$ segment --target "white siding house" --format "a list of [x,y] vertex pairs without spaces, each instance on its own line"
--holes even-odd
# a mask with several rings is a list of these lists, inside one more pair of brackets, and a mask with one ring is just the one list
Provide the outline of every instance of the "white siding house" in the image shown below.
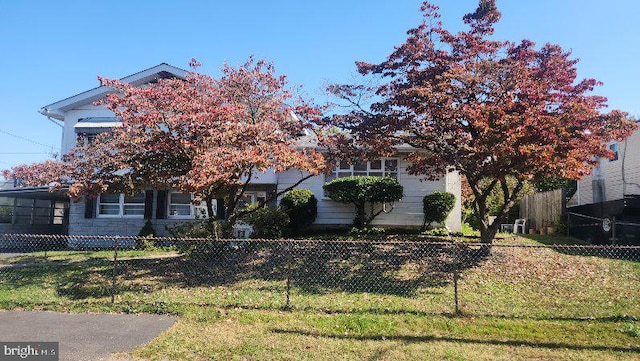
[[[116,196],[100,198],[96,200],[69,204],[68,233],[72,235],[137,235],[147,219],[151,221],[156,231],[161,235],[166,235],[165,227],[194,218],[194,209],[178,203],[178,197],[173,197],[165,191],[150,190],[134,199],[130,199]],[[401,150],[397,158],[393,159],[396,169],[393,174],[404,188],[404,198],[396,203],[392,212],[380,215],[374,222],[375,225],[388,226],[422,226],[422,197],[436,191],[447,191],[453,193],[458,201],[446,224],[452,231],[461,230],[460,179],[457,173],[453,172],[437,181],[423,181],[418,177],[409,175],[406,170],[407,165]],[[112,112],[102,106],[96,106],[92,103],[108,94],[110,88],[98,87],[43,107],[40,111],[43,115],[60,120],[64,125],[61,148],[63,154],[68,153],[80,141],[120,124]],[[315,223],[319,226],[347,225],[352,222],[354,215],[353,206],[337,203],[325,197],[322,186],[325,182],[325,175],[319,175],[306,180],[297,187],[312,189],[318,200],[318,217]],[[269,171],[256,177],[250,189],[250,201],[264,196],[269,192],[283,190],[299,181],[304,175],[297,171],[291,170],[279,174]],[[139,85],[146,84],[158,78],[171,76],[185,78],[187,71],[164,63],[124,78],[121,81]]]
[[614,159],[600,159],[598,165],[594,167],[591,174],[584,177],[580,180],[575,194],[568,203],[569,227],[570,234],[590,243],[640,245],[640,131],[636,131],[622,142],[610,142],[607,147],[615,153]]
[[605,158],[601,159],[598,165],[593,169],[592,173],[582,178],[578,183],[578,187],[576,193],[570,201],[569,206],[582,205],[621,199],[627,196],[635,196],[640,195],[640,129],[621,142],[613,142],[609,143],[609,149],[613,150],[617,155],[615,159],[611,160]]
[[[456,196],[456,205],[446,222],[446,226],[455,231],[461,231],[461,206],[460,202],[461,192],[460,177],[454,171],[437,181],[426,181],[417,176],[409,175],[406,170],[407,164],[401,153],[397,159],[399,164],[397,179],[404,189],[404,197],[395,204],[390,212],[381,214],[371,223],[376,226],[397,227],[419,227],[423,224],[422,200],[425,195],[438,191],[446,191],[452,193]],[[318,216],[314,224],[327,226],[336,225],[348,225],[352,223],[354,216],[354,206],[333,201],[325,196],[322,187],[326,180],[326,175],[319,175],[304,181],[297,187],[310,189],[315,195],[318,200]],[[278,175],[278,190],[280,191],[294,184],[299,180],[301,175],[299,171],[288,171]]]

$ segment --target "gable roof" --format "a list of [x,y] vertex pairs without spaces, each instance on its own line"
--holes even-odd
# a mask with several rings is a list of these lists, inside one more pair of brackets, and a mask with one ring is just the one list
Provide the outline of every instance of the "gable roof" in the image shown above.
[[[111,91],[110,87],[100,86],[89,90],[42,107],[39,111],[43,115],[60,120],[64,120],[64,113],[79,106],[89,104],[101,98]],[[125,77],[120,79],[122,82],[129,83],[133,85],[140,85],[148,83],[161,78],[176,77],[185,78],[188,72],[183,69],[175,67],[166,63],[161,64]]]

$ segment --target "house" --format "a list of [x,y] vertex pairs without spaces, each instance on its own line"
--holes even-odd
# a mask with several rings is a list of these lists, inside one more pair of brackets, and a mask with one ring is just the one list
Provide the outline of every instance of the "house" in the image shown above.
[[[312,189],[318,201],[318,215],[315,224],[319,226],[349,225],[355,216],[352,206],[334,202],[325,196],[322,187],[328,179],[350,175],[371,175],[396,177],[404,187],[404,196],[390,213],[381,215],[372,223],[377,226],[421,226],[423,221],[422,198],[427,194],[437,191],[447,191],[456,195],[457,203],[446,224],[451,229],[458,232],[461,228],[460,177],[453,171],[437,181],[427,181],[407,173],[408,163],[402,158],[411,149],[399,147],[397,156],[351,165],[339,163],[331,175],[321,175],[308,178],[297,187]],[[189,196],[176,192],[157,190],[149,190],[134,197],[126,197],[121,194],[104,194],[94,200],[69,204],[68,231],[69,235],[137,235],[147,219],[151,221],[156,231],[161,235],[167,235],[166,227],[195,218],[202,209],[192,204]],[[100,86],[43,107],[40,111],[43,115],[63,122],[62,148],[61,153],[66,154],[79,142],[90,141],[95,135],[120,125],[113,113],[104,106],[97,106],[93,103],[110,92],[110,88]],[[296,170],[277,173],[272,170],[253,177],[250,187],[246,191],[244,201],[250,204],[266,198],[269,193],[281,191],[299,181],[305,175]],[[159,78],[174,77],[185,78],[187,71],[164,63],[126,77],[121,81],[138,85],[150,83]]]
[[597,166],[594,167],[591,174],[583,177],[578,183],[577,190],[569,205],[575,206],[610,201],[624,198],[626,196],[640,195],[640,129],[621,142],[610,142],[607,147],[615,153],[615,157],[612,159],[601,158]]
[[640,129],[621,142],[609,142],[608,147],[615,155],[612,159],[602,158],[589,175],[585,176],[578,182],[576,192],[568,203],[568,209],[571,234],[589,242],[600,243],[613,243],[640,244]]
[[68,223],[66,218],[69,201],[68,197],[62,192],[49,192],[47,187],[19,187],[15,179],[0,182],[0,233],[63,234],[67,232],[66,226]]

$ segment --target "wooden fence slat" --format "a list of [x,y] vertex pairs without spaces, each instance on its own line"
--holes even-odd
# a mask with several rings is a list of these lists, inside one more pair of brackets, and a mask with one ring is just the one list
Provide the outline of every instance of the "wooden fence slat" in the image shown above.
[[564,217],[566,210],[566,199],[564,189],[558,189],[552,191],[537,193],[523,197],[520,204],[520,218],[527,218],[527,228],[533,228],[537,230],[543,227],[555,226]]

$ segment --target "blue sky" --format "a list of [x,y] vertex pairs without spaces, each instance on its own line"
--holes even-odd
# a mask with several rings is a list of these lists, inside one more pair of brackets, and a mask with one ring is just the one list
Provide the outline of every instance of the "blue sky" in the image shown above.
[[[291,84],[303,84],[308,95],[322,101],[322,86],[328,82],[349,82],[355,73],[354,61],[380,62],[406,38],[406,30],[420,24],[419,0],[384,1],[366,0],[280,1],[276,0],[212,1],[13,1],[0,1],[0,170],[19,164],[49,159],[51,151],[59,152],[61,129],[36,112],[43,106],[97,86],[97,75],[120,78],[164,62],[185,68],[192,56],[204,64],[200,71],[215,75],[224,61],[234,64],[244,62],[251,54],[274,62],[277,72],[288,76]],[[518,41],[526,37],[541,45],[547,42],[559,44],[581,60],[578,66],[579,76],[595,78],[605,83],[595,92],[609,98],[610,109],[622,109],[640,118],[640,27],[636,18],[640,11],[640,0],[538,0],[534,1],[496,0],[503,18],[496,28],[496,38]],[[440,6],[446,28],[456,31],[464,27],[460,17],[476,8],[477,0],[432,0]]]

